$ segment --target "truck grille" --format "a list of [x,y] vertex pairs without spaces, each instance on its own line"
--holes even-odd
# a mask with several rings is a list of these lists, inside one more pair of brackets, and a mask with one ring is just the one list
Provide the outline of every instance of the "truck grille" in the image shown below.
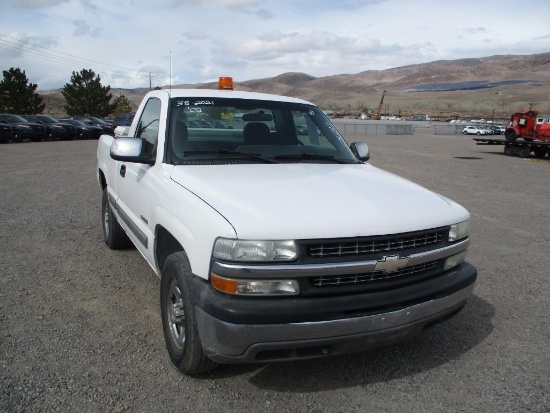
[[376,271],[371,273],[336,276],[327,276],[313,277],[310,279],[312,284],[316,287],[334,287],[350,285],[365,285],[391,281],[399,279],[400,282],[410,280],[419,276],[423,276],[438,268],[440,260],[430,262],[404,268],[394,272],[388,273],[381,271]]
[[363,240],[346,242],[331,242],[329,241],[318,244],[306,245],[307,254],[313,258],[321,258],[370,255],[383,253],[403,251],[433,246],[434,247],[442,243],[445,238],[446,230],[439,230],[422,234],[411,235],[407,234],[385,237],[367,238]]

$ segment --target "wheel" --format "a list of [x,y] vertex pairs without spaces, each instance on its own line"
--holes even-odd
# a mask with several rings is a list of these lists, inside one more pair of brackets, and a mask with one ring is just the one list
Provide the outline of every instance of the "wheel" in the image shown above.
[[477,134],[479,136],[482,134],[478,131]]
[[204,353],[198,330],[193,300],[192,275],[191,268],[187,256],[184,252],[177,252],[170,255],[166,260],[161,273],[160,300],[163,329],[166,346],[171,360],[176,367],[186,375],[194,375],[214,369],[218,364],[209,359]]
[[547,151],[547,149],[542,147],[538,147],[533,149],[534,153],[537,158],[542,158],[546,155]]
[[520,157],[525,158],[529,157],[531,150],[531,148],[530,147],[526,145],[522,145],[517,148],[517,155]]
[[108,198],[108,192],[106,187],[103,192],[102,203],[102,224],[104,239],[107,246],[112,249],[119,249],[126,248],[132,243],[125,232],[118,222],[112,211]]
[[517,136],[514,130],[512,129],[508,129],[505,133],[505,139],[509,142],[514,142],[517,140]]
[[508,156],[515,156],[517,155],[517,151],[515,146],[511,145],[505,145],[504,152],[505,155]]

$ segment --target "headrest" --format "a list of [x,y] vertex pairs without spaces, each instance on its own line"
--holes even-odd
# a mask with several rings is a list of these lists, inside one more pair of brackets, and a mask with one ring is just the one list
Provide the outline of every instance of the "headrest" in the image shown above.
[[270,144],[270,129],[268,125],[264,123],[260,122],[250,122],[245,125],[243,132],[243,139],[246,144]]

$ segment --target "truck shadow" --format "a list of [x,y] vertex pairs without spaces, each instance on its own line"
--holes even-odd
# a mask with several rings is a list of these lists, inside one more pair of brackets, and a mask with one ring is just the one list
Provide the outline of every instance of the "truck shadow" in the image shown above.
[[423,372],[443,365],[462,356],[487,338],[493,330],[492,320],[495,314],[495,308],[489,303],[474,294],[460,313],[448,321],[423,331],[420,335],[402,343],[361,353],[320,359],[260,365],[222,366],[212,373],[211,378],[223,379],[243,375],[250,375],[249,382],[258,388],[284,392],[306,393],[338,389],[390,381]]

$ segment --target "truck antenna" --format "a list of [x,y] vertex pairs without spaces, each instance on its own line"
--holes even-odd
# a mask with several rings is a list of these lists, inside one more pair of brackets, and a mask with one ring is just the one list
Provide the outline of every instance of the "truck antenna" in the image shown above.
[[170,68],[169,85],[169,96],[171,96],[172,82],[172,52],[170,52]]

